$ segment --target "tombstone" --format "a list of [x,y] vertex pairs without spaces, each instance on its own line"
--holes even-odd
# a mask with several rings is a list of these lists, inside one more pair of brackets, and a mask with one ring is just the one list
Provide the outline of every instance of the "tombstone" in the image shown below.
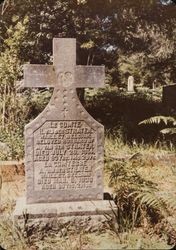
[[155,79],[152,83],[152,90],[155,91],[156,87],[156,83]]
[[100,214],[111,210],[109,201],[103,200],[103,176],[104,154],[103,140],[104,136],[104,127],[90,116],[81,104],[77,96],[76,88],[83,88],[87,87],[96,88],[104,86],[105,71],[104,66],[76,66],[76,39],[68,39],[60,38],[53,40],[53,53],[54,61],[53,65],[25,65],[23,86],[36,88],[50,87],[54,88],[53,95],[49,103],[42,113],[33,121],[25,126],[25,158],[26,180],[26,197],[20,198],[17,202],[14,214],[15,219],[20,219],[25,211],[30,218],[43,217],[48,217],[48,215],[59,216]]
[[129,76],[128,78],[128,82],[127,91],[129,93],[134,93],[135,92],[134,89],[134,77],[133,76]]
[[163,89],[162,101],[164,106],[169,108],[176,109],[176,84],[171,84],[173,85],[164,86]]

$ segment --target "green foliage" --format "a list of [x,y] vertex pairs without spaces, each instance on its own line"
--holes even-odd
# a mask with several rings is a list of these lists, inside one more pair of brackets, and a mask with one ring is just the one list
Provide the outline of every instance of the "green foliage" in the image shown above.
[[152,117],[143,121],[139,123],[139,125],[144,124],[160,124],[162,122],[166,125],[170,124],[168,123],[173,123],[173,125],[176,125],[176,119],[172,117],[160,116],[155,116],[153,117]]
[[21,80],[22,76],[22,65],[25,63],[24,58],[21,57],[22,49],[26,46],[28,33],[28,29],[29,19],[25,16],[23,21],[19,21],[19,16],[13,16],[12,18],[14,23],[8,27],[7,32],[7,36],[3,43],[3,48],[0,54],[0,142],[4,144],[9,150],[4,150],[0,145],[0,159],[3,160],[18,159],[23,158],[24,154],[24,144],[23,133],[25,124],[36,117],[45,107],[49,100],[50,95],[49,91],[33,92],[30,90],[25,90],[21,91],[19,88],[19,84],[17,81]]
[[151,127],[143,128],[142,126],[138,126],[139,121],[162,112],[162,104],[160,99],[154,99],[152,93],[138,92],[130,96],[126,91],[120,91],[115,87],[113,88],[107,88],[103,90],[99,90],[97,94],[94,90],[92,95],[89,90],[88,96],[86,96],[86,110],[97,120],[104,125],[107,132],[110,132],[116,136],[120,136],[119,131],[124,141],[132,142],[134,140],[141,142],[143,141],[151,143],[154,141],[153,138],[159,137],[158,129]]
[[24,155],[24,144],[23,131],[22,129],[24,128],[14,128],[10,130],[12,131],[1,131],[0,137],[0,141],[3,141],[7,146],[7,150],[0,149],[0,159],[5,161],[6,160],[14,160],[14,159],[18,160],[23,159]]
[[7,36],[3,44],[3,49],[0,54],[0,141],[7,144],[10,149],[7,153],[0,149],[0,159],[13,159],[17,158],[22,157],[23,153],[22,147],[23,147],[22,141],[23,141],[21,134],[22,134],[22,130],[21,130],[24,125],[27,113],[26,112],[25,100],[25,96],[17,92],[17,85],[16,81],[22,77],[22,68],[21,64],[24,63],[20,60],[19,56],[21,52],[20,49],[23,43],[26,38],[27,34],[26,28],[28,23],[28,18],[24,18],[24,20],[15,24],[15,26],[9,26],[7,30]]
[[26,90],[23,94],[23,96],[25,92],[26,98],[26,105],[28,108],[28,113],[26,121],[28,121],[32,120],[40,114],[44,109],[47,105],[51,97],[52,93],[52,91],[45,90],[39,91],[40,90],[36,90],[30,91],[32,90]]
[[[117,206],[117,211],[115,211],[117,225],[116,229],[119,238],[119,233],[130,232],[133,234],[137,228],[142,228],[150,232],[152,228],[158,227],[163,228],[160,237],[168,236],[168,239],[172,238],[172,245],[176,240],[176,229],[174,223],[170,223],[168,219],[172,215],[174,221],[176,209],[176,202],[175,195],[172,190],[166,190],[160,187],[161,177],[160,175],[156,174],[156,178],[152,178],[151,172],[151,168],[162,171],[165,177],[167,172],[171,170],[168,165],[167,169],[153,165],[151,157],[159,152],[163,155],[168,155],[168,152],[161,152],[164,149],[154,149],[153,147],[152,155],[149,148],[144,148],[144,145],[133,147],[128,146],[130,145],[124,145],[121,140],[115,140],[111,138],[106,138],[106,161],[105,168],[108,174],[109,187],[113,189],[114,198]],[[169,234],[172,230],[172,236]],[[148,156],[150,151],[150,157]]]
[[21,47],[21,53],[20,57],[27,61],[38,63],[43,63],[50,62],[50,58],[52,50],[51,46],[53,37],[76,37],[78,50],[78,64],[105,64],[107,68],[107,73],[113,84],[118,85],[126,85],[128,75],[131,74],[135,76],[135,82],[151,87],[154,80],[159,84],[171,83],[175,78],[175,68],[174,64],[175,56],[174,50],[175,46],[175,19],[174,6],[170,6],[164,7],[156,1],[133,1],[106,0],[102,1],[85,0],[81,1],[58,0],[56,1],[32,0],[18,0],[14,3],[10,2],[1,18],[1,26],[0,35],[3,46],[3,41],[6,37],[6,29],[11,25],[15,26],[18,21],[22,21],[27,14],[29,21],[27,42]]
[[175,129],[176,123],[176,119],[174,117],[166,116],[156,116],[146,119],[139,123],[139,125],[145,124],[149,125],[147,124],[159,124],[163,123],[168,126],[168,125],[172,125],[173,127],[166,128],[159,131],[163,134],[168,134],[173,135],[171,134],[176,134],[176,127]]
[[[159,211],[165,217],[167,217],[171,212],[172,211],[176,210],[176,204],[175,195],[163,192],[161,192],[157,189],[141,188],[140,190],[132,193],[131,195],[135,195],[135,199],[138,200],[139,200],[140,204],[145,204],[149,207],[153,208]],[[169,211],[170,209],[170,213]]]
[[117,212],[117,220],[119,227],[119,232],[133,231],[136,226],[141,226],[143,222],[143,218],[142,217],[144,213],[144,207],[140,206],[140,202],[134,198],[133,194],[138,191],[140,191],[142,187],[148,187],[149,189],[153,189],[154,184],[144,179],[137,171],[138,165],[134,162],[120,162],[119,160],[111,159],[110,158],[110,162],[106,157],[106,168],[110,175],[109,180],[109,184],[114,190],[116,196]]

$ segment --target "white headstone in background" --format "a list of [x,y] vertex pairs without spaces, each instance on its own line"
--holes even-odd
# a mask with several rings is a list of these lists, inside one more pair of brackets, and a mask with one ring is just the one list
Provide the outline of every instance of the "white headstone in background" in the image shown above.
[[128,78],[128,82],[127,91],[131,93],[132,93],[136,92],[134,90],[134,77],[133,76],[129,76]]

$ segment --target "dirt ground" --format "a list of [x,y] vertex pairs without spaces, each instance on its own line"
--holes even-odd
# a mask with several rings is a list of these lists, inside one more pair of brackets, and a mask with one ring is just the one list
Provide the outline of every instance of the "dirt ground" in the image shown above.
[[0,175],[2,179],[2,186],[0,195],[1,201],[1,211],[6,209],[7,204],[14,203],[18,197],[23,196],[25,193],[25,177],[24,164],[20,162],[4,162],[6,163],[1,163],[0,168]]

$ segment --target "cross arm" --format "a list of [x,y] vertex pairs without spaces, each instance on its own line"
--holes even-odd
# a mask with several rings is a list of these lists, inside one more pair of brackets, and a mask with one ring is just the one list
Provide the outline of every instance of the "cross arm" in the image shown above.
[[33,65],[28,64],[24,65],[24,76],[23,87],[34,87],[38,88],[43,87],[54,87],[56,82],[56,76],[54,68],[54,66],[50,65]]
[[96,88],[103,87],[104,86],[105,78],[105,67],[103,66],[76,66],[75,71],[75,87],[80,88],[85,88],[87,87],[91,88]]

